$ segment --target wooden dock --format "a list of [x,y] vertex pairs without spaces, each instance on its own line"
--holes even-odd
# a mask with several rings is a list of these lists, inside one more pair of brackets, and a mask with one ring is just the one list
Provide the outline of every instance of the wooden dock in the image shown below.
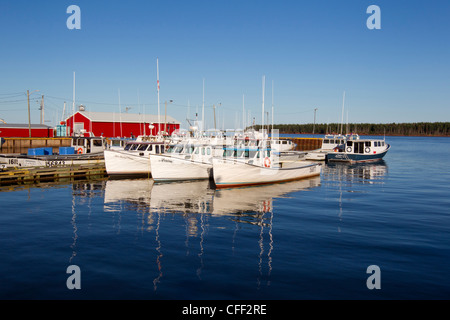
[[280,139],[285,139],[293,141],[296,145],[294,149],[294,150],[299,151],[309,151],[321,148],[323,139],[321,138],[309,138],[303,137],[299,138],[291,137],[280,137]]
[[0,153],[4,154],[13,153],[24,153],[26,154],[29,148],[34,148],[49,147],[53,148],[53,152],[55,153],[59,151],[59,147],[70,147],[72,138],[68,137],[58,137],[54,138],[2,138],[2,141],[0,143]]
[[35,167],[16,169],[7,169],[0,172],[0,185],[27,184],[31,184],[43,182],[58,181],[72,181],[80,179],[93,178],[98,178],[106,176],[106,170],[104,164],[84,165],[77,165],[65,167],[55,167],[51,168],[45,167]]

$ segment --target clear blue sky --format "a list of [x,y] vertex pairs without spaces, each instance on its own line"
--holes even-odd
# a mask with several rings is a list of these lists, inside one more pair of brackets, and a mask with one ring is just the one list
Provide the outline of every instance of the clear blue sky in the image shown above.
[[[388,1],[384,0],[312,1],[287,0],[273,1],[258,0],[172,1],[43,1],[1,0],[0,5],[0,118],[10,123],[28,123],[25,90],[40,90],[31,98],[32,122],[39,123],[39,99],[44,95],[48,125],[60,121],[64,100],[70,110],[72,101],[73,72],[76,71],[76,103],[85,105],[89,111],[119,111],[119,90],[122,111],[128,106],[134,112],[157,113],[156,58],[159,57],[161,113],[164,113],[164,101],[174,99],[167,112],[185,125],[186,116],[194,117],[197,110],[201,114],[203,78],[205,81],[205,114],[211,128],[213,119],[212,104],[220,105],[217,109],[218,125],[229,128],[242,123],[242,98],[245,94],[246,116],[250,110],[257,123],[261,123],[262,75],[266,77],[265,108],[270,111],[272,102],[272,80],[274,88],[275,123],[313,123],[314,108],[318,108],[316,123],[337,122],[341,119],[342,95],[346,92],[345,104],[349,122],[373,122],[377,123],[435,121],[450,121],[450,1]],[[367,7],[373,3],[381,8],[381,30],[370,30],[366,27]],[[81,8],[81,30],[68,30],[66,8],[73,3]]]

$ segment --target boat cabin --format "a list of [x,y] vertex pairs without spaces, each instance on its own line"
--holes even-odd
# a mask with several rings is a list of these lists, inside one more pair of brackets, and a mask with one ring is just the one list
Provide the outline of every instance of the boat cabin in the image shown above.
[[104,137],[73,137],[71,143],[71,147],[73,147],[75,152],[75,153],[79,154],[92,153],[98,153],[103,152],[107,145],[106,140]]
[[[369,154],[373,153],[374,154],[384,151],[386,149],[387,145],[384,140],[348,140],[345,145],[345,151],[345,152],[349,153],[353,153],[364,154],[364,153]],[[339,148],[339,152],[344,152],[343,148],[344,146],[343,146]]]
[[342,135],[326,135],[323,140],[322,145],[322,149],[327,150],[331,150],[335,148],[340,145],[344,145],[347,139],[347,137]]
[[204,159],[208,159],[220,155],[217,150],[220,150],[218,146],[208,144],[188,143],[186,144],[178,144],[170,145],[167,150],[167,154],[171,156],[178,156],[183,157],[187,159],[199,160],[203,161]]
[[272,156],[271,155],[271,149],[247,148],[224,148],[223,151],[223,158],[227,158],[230,159],[230,158],[246,160],[253,160],[268,157]]
[[271,148],[272,148],[279,151],[285,151],[292,150],[294,147],[294,145],[292,141],[287,139],[276,139],[274,140],[270,140],[269,139]]
[[143,155],[144,153],[145,152],[151,154],[161,154],[165,153],[166,149],[166,146],[164,142],[154,142],[134,141],[131,141],[127,142],[124,148],[125,151],[137,152]]
[[108,138],[107,141],[107,148],[113,150],[123,150],[128,142],[133,141],[135,140],[128,138]]

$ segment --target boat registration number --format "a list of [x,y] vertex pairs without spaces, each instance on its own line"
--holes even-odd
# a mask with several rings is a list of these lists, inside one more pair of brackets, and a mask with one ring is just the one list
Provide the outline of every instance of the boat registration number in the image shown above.
[[19,161],[18,163],[18,159],[11,158],[13,159],[8,159],[8,164],[13,165],[18,165]]
[[63,166],[65,165],[65,161],[63,160],[56,160],[52,161],[46,161],[46,166],[48,167]]

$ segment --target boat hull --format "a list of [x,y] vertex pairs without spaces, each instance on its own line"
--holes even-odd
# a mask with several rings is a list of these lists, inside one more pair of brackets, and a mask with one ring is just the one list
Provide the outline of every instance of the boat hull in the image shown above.
[[307,153],[305,158],[306,160],[321,161],[325,161],[326,159],[327,154],[330,152],[332,152],[332,150],[327,151],[323,150],[314,150]]
[[214,159],[213,164],[213,171],[214,181],[217,188],[225,188],[257,185],[270,184],[297,180],[320,175],[321,169],[321,165],[318,163],[312,163],[306,162],[303,164],[294,163],[290,165],[280,168],[267,168],[254,165],[243,162],[224,159]]
[[0,155],[0,167],[5,168],[9,168],[24,167],[28,168],[35,167],[64,167],[76,165],[87,165],[100,164],[104,163],[104,158],[103,151],[99,153],[93,153],[70,155],[54,155],[38,156],[16,155]]
[[390,146],[388,146],[388,147],[385,151],[373,154],[367,153],[362,154],[360,153],[335,152],[331,152],[327,154],[327,156],[326,160],[332,162],[349,162],[353,163],[358,162],[369,162],[378,161],[382,159],[387,153],[390,148]]
[[105,167],[108,175],[115,176],[149,176],[151,173],[151,164],[150,160],[149,155],[140,155],[139,153],[135,153],[125,152],[117,150],[105,150],[104,153],[105,163]]
[[212,170],[212,164],[187,159],[161,155],[151,155],[150,160],[152,164],[152,177],[155,182],[174,181],[195,180],[210,179],[212,176],[211,172]]

